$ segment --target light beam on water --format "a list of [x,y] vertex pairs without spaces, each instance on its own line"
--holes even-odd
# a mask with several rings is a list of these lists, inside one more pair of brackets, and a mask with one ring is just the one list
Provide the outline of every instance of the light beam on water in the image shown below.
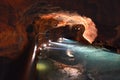
[[52,42],[50,43],[64,48],[67,48],[73,51],[76,56],[77,54],[77,58],[80,59],[82,59],[84,63],[81,64],[85,65],[86,69],[91,72],[91,71],[95,70],[103,72],[105,71],[109,71],[120,70],[120,55],[116,53],[112,52],[111,51],[104,48],[100,48],[96,47],[98,48],[88,45],[90,46],[87,46],[75,43],[76,44],[57,43],[59,42]]

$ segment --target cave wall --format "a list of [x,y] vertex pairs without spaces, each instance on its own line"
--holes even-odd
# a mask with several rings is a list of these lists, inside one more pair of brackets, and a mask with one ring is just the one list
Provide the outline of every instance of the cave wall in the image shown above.
[[[120,4],[119,6],[120,1],[118,0],[73,0],[75,1],[71,0],[1,0],[0,5],[0,36],[1,38],[0,42],[0,46],[4,44],[2,43],[6,43],[6,46],[12,46],[12,44],[19,45],[18,42],[20,40],[16,40],[18,36],[15,35],[23,36],[22,37],[22,41],[20,41],[23,46],[18,47],[20,48],[24,48],[25,44],[27,43],[27,39],[25,30],[26,28],[25,26],[21,26],[16,23],[20,20],[20,19],[23,14],[27,10],[32,6],[30,5],[37,3],[39,1],[48,2],[46,3],[51,4],[55,6],[60,6],[63,10],[67,10],[72,12],[76,12],[82,15],[83,16],[91,17],[95,23],[97,28],[98,28],[98,39],[105,41],[107,40],[111,42],[112,45],[115,45],[120,46],[118,44],[120,40],[119,31],[117,32],[116,28],[119,27],[120,23],[120,9],[119,11]],[[3,34],[7,33],[5,34],[11,34],[9,38],[8,36],[3,37]],[[8,45],[9,43],[10,38],[12,38],[11,41],[10,45]],[[116,37],[117,34],[117,36],[116,40],[113,40],[114,36]],[[6,41],[3,40],[7,37],[8,37]],[[20,50],[22,49],[17,49]],[[19,25],[19,29],[18,27]]]
[[[25,10],[29,8],[29,6],[30,6],[38,1],[42,1],[46,2],[45,1],[51,4],[62,7],[64,9],[77,12],[81,14],[82,15],[84,15],[92,18],[96,23],[104,25],[109,25],[111,26],[118,25],[120,21],[119,16],[120,18],[120,9],[119,11],[120,4],[119,6],[120,2],[119,0],[74,0],[76,1],[70,0],[53,0],[55,1],[51,0],[24,0],[26,1],[22,0],[1,0],[0,7],[0,12],[2,15],[0,16],[4,15],[4,16],[6,15],[7,17],[7,14],[12,15],[12,17],[15,17],[15,14],[13,13],[19,13],[19,14],[24,12]],[[4,14],[1,13],[6,13]]]

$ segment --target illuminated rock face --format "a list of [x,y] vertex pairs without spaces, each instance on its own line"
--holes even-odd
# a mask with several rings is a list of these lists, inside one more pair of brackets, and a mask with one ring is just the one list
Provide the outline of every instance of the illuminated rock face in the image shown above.
[[[63,12],[56,12],[54,13],[53,11],[53,13],[42,15],[38,18],[40,19],[35,20],[33,26],[34,24],[35,30],[35,31],[38,35],[39,33],[42,34],[46,34],[47,30],[48,31],[52,34],[51,35],[47,37],[53,36],[51,37],[56,38],[57,35],[58,39],[60,37],[65,37],[73,39],[78,41],[82,43],[92,43],[95,39],[97,36],[97,28],[96,30],[95,25],[90,18],[79,16],[81,15],[69,13]],[[40,35],[41,37],[44,36],[45,38],[45,35]]]
[[[0,41],[1,56],[7,56],[13,58],[20,55],[19,53],[23,53],[25,48],[27,45],[28,41],[28,37],[31,37],[29,38],[33,39],[35,35],[33,35],[39,33],[44,33],[48,30],[55,28],[60,28],[60,30],[58,29],[57,31],[60,33],[57,33],[58,35],[51,37],[53,39],[54,37],[57,38],[63,34],[62,29],[59,27],[66,27],[66,25],[69,25],[69,28],[64,31],[65,32],[69,32],[69,34],[65,35],[64,36],[69,38],[74,36],[74,39],[80,41],[80,38],[76,37],[75,36],[81,35],[83,34],[74,32],[75,30],[72,31],[75,33],[72,33],[71,26],[74,27],[74,25],[82,24],[85,28],[85,30],[82,37],[81,38],[82,39],[87,42],[90,43],[92,43],[96,37],[98,35],[94,34],[96,35],[91,39],[85,36],[85,35],[89,34],[86,31],[90,23],[86,24],[85,20],[89,22],[89,21],[92,22],[92,20],[88,18],[84,17],[80,17],[80,16],[76,14],[62,13],[48,14],[50,13],[62,11],[63,10],[58,7],[56,7],[42,3],[35,4],[23,13],[22,14],[23,8],[18,5],[16,5],[11,2],[10,1],[11,8],[7,8],[10,7],[6,5],[8,4],[4,4],[7,6],[5,10],[2,14],[0,21],[2,21],[6,22],[4,23],[1,22],[1,26],[2,26],[0,30],[1,30],[0,35],[1,43]],[[32,32],[34,33],[27,33],[26,30],[29,26],[30,25],[32,25],[35,31]],[[18,14],[16,10],[19,9],[21,9],[21,12],[20,15],[18,10]],[[41,37],[45,39],[46,35],[40,35]],[[20,2],[18,1],[19,5],[20,4],[24,3],[21,0]],[[48,18],[43,18],[50,15],[52,16]],[[62,20],[62,22],[58,17],[59,15]],[[96,30],[94,23],[92,23],[92,27],[93,25]],[[6,11],[8,11],[10,9],[12,13]],[[67,18],[70,20],[66,21],[66,17]],[[79,24],[79,18],[80,20],[81,21]],[[70,18],[70,16],[72,16],[71,19]],[[46,41],[48,40],[44,40],[42,41]],[[1,7],[0,9],[3,10]],[[16,8],[13,7],[16,6]],[[6,3],[5,1],[4,3]],[[24,7],[26,7],[25,5]],[[37,20],[36,18],[37,16]],[[76,18],[77,16],[78,18]],[[95,33],[97,33],[96,31]],[[63,33],[65,34],[67,33]],[[55,15],[57,16],[54,16]],[[71,20],[73,21],[70,21]],[[82,22],[84,23],[81,23]]]

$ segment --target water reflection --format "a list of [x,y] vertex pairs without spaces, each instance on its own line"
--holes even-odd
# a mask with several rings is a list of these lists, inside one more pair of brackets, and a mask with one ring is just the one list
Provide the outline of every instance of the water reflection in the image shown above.
[[[37,65],[40,65],[42,60],[45,60],[45,65],[47,61],[47,63],[49,63],[50,64],[46,66],[48,67],[49,65],[50,67],[52,66],[47,73],[48,74],[40,74],[41,72],[37,67],[38,73],[38,80],[119,80],[120,78],[119,76],[120,72],[120,55],[110,51],[104,48],[94,47],[90,45],[83,45],[79,43],[68,39],[62,38],[62,41],[54,42],[51,41],[46,44],[50,44],[52,45],[44,46],[45,49],[42,52],[42,54],[46,55],[46,58],[40,58],[38,61]],[[38,66],[41,67],[43,66]]]

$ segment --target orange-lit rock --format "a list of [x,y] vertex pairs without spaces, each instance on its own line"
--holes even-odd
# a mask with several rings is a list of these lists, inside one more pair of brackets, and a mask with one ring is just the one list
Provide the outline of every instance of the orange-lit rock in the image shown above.
[[27,38],[26,33],[22,27],[12,27],[8,25],[1,23],[0,24],[0,56],[8,57],[11,58],[15,58],[19,56],[20,56],[20,54],[24,51],[25,47],[25,46],[27,43]]
[[[91,19],[84,16],[81,16],[77,14],[68,13],[64,12],[54,12],[56,13],[52,12],[54,13],[47,14],[40,16],[40,19],[43,19],[41,20],[36,21],[35,26],[35,27],[39,27],[36,29],[40,31],[37,32],[43,32],[43,33],[52,28],[56,28],[63,27],[67,25],[69,25],[69,28],[75,27],[77,27],[73,25],[80,25],[82,24],[84,27],[85,28],[84,31],[83,30],[81,34],[79,34],[73,35],[76,36],[80,36],[82,35],[84,38],[85,39],[90,43],[92,43],[95,39],[97,36],[97,30],[94,23]],[[75,30],[72,34],[72,31],[71,34],[68,35],[70,35],[74,34],[75,32]],[[56,19],[56,24],[55,22]],[[77,28],[80,29],[82,28]],[[57,34],[59,33],[54,33]],[[81,26],[77,26],[79,27]],[[66,34],[65,32],[64,34]]]

